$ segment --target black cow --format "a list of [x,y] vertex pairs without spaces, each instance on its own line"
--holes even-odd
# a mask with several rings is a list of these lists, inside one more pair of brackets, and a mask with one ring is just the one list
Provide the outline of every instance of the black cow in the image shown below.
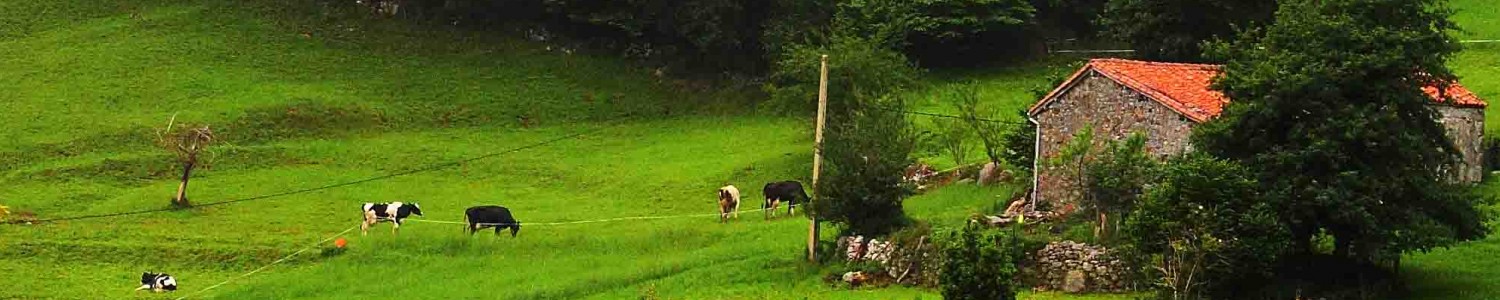
[[794,214],[794,208],[797,203],[806,201],[810,199],[804,190],[801,183],[797,181],[781,181],[766,184],[763,189],[763,194],[766,200],[763,209],[765,209],[767,219],[774,215],[775,209],[783,202],[788,203],[788,214]]
[[521,225],[513,216],[509,209],[501,206],[488,205],[471,207],[466,210],[466,217],[465,219],[468,224],[464,230],[472,235],[481,229],[493,227],[496,235],[500,234],[500,230],[504,228],[509,228],[513,238],[517,235],[520,229]]
[[404,219],[412,215],[422,216],[421,209],[417,203],[412,203],[408,204],[400,202],[395,202],[391,203],[366,203],[362,206],[363,214],[363,220],[361,225],[362,235],[366,234],[369,227],[380,222],[389,221],[393,223],[393,234],[398,233],[399,226],[404,223]]
[[163,273],[157,273],[143,272],[141,279],[141,286],[135,290],[137,291],[146,289],[150,289],[155,292],[170,291],[175,291],[177,288],[175,280],[171,275]]

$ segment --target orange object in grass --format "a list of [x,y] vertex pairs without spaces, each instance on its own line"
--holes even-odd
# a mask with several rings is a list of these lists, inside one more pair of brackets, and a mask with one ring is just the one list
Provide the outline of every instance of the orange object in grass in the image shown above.
[[339,238],[334,241],[334,245],[338,248],[343,248],[345,247],[347,243],[346,239],[342,238]]

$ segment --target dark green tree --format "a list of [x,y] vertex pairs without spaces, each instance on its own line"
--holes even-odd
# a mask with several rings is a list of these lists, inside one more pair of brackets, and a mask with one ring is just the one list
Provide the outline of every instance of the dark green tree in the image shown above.
[[1233,100],[1220,118],[1197,127],[1192,142],[1206,152],[1250,166],[1262,186],[1260,190],[1277,200],[1281,221],[1289,227],[1297,253],[1311,253],[1313,237],[1323,231],[1335,237],[1335,255],[1364,260],[1394,257],[1407,251],[1428,249],[1485,236],[1488,232],[1475,205],[1480,201],[1461,186],[1449,183],[1439,170],[1458,156],[1421,87],[1448,85],[1455,77],[1444,64],[1460,47],[1447,33],[1454,29],[1445,0],[1283,0],[1273,25],[1232,42],[1214,45],[1213,52],[1229,60],[1214,86]]
[[1004,147],[999,151],[999,156],[1014,167],[1023,170],[1031,171],[1034,166],[1036,150],[1036,125],[1027,121],[1028,117],[1025,110],[1018,111],[1020,123],[1016,124],[1010,124],[1003,134],[999,136],[1000,143]]
[[1143,266],[1164,299],[1233,299],[1246,297],[1240,292],[1253,291],[1266,283],[1272,274],[1276,261],[1287,245],[1285,227],[1279,223],[1272,203],[1263,198],[1250,170],[1232,161],[1215,159],[1207,155],[1194,153],[1171,160],[1162,169],[1162,179],[1151,187],[1134,212],[1129,216],[1123,231],[1129,251],[1145,255],[1147,263]]
[[1147,185],[1155,180],[1157,162],[1145,151],[1146,137],[1142,134],[1132,134],[1127,139],[1108,142],[1088,165],[1084,171],[1087,192],[1089,201],[1085,203],[1096,215],[1095,238],[1106,239],[1110,237],[1111,229],[1131,211],[1143,193]]
[[884,236],[909,223],[902,206],[903,200],[915,191],[902,180],[903,171],[914,161],[909,157],[915,146],[915,133],[899,109],[905,105],[900,97],[889,96],[876,98],[857,93],[851,96],[841,97],[841,111],[830,111],[823,149],[824,169],[819,182],[817,200],[812,202],[811,211],[821,220],[843,225],[846,235]]
[[1275,1],[1269,0],[1110,0],[1100,21],[1108,30],[1109,35],[1128,42],[1140,57],[1153,60],[1180,61],[1205,61],[1200,45],[1215,38],[1233,38],[1239,29],[1249,29],[1269,23],[1276,8]]
[[776,60],[769,81],[763,88],[771,97],[770,110],[800,114],[815,113],[820,72],[819,56],[829,54],[829,85],[828,92],[830,96],[828,111],[836,114],[855,110],[847,104],[856,103],[853,99],[856,94],[869,95],[885,95],[916,85],[920,70],[911,65],[901,53],[883,46],[883,42],[873,38],[846,34],[835,34],[823,42],[788,44],[785,50]]
[[866,0],[839,2],[833,28],[839,31],[862,36],[877,37],[893,49],[897,49],[925,65],[958,65],[971,66],[977,61],[1025,54],[1032,36],[1035,8],[1026,0]]

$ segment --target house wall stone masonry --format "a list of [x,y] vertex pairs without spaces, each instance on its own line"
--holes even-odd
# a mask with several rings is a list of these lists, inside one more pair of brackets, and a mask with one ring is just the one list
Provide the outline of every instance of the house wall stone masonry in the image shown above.
[[1080,76],[1057,95],[1058,99],[1045,104],[1032,118],[1037,122],[1038,140],[1037,195],[1040,199],[1057,199],[1049,204],[1060,207],[1081,197],[1076,180],[1063,176],[1059,166],[1048,166],[1045,161],[1056,156],[1064,146],[1083,128],[1093,126],[1095,147],[1102,147],[1106,141],[1123,139],[1134,133],[1143,133],[1147,140],[1146,147],[1148,152],[1164,157],[1185,153],[1189,150],[1188,139],[1194,122],[1158,102],[1095,71],[1089,71]]
[[1484,127],[1484,109],[1473,107],[1461,107],[1446,105],[1432,105],[1440,115],[1440,123],[1445,127],[1446,135],[1455,145],[1461,156],[1461,162],[1456,168],[1456,173],[1451,174],[1462,182],[1480,182],[1483,177],[1483,159],[1482,138]]
[[[1093,126],[1095,149],[1110,140],[1121,140],[1136,132],[1145,134],[1147,141],[1147,151],[1162,159],[1191,151],[1189,136],[1196,122],[1139,92],[1094,70],[1086,70],[1053,95],[1057,98],[1041,105],[1031,116],[1037,125],[1037,140],[1036,198],[1060,209],[1082,197],[1077,181],[1065,175],[1060,166],[1048,166],[1047,161],[1057,156],[1062,148],[1083,128]],[[1483,176],[1482,153],[1482,136],[1484,128],[1484,108],[1433,104],[1449,137],[1461,153],[1461,163],[1451,175],[1461,182],[1479,182]]]

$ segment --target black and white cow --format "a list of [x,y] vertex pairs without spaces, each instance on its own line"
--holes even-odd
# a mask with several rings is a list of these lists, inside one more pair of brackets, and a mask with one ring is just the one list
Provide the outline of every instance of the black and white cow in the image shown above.
[[718,189],[718,203],[721,223],[725,222],[732,217],[737,219],[739,207],[741,200],[740,192],[734,185],[728,185]]
[[390,203],[366,203],[362,206],[363,214],[363,220],[361,225],[362,235],[367,234],[368,228],[380,222],[389,221],[393,223],[393,234],[397,233],[400,226],[404,221],[404,219],[412,215],[422,216],[421,209],[417,203],[411,203],[394,202]]
[[803,202],[809,199],[803,188],[801,183],[797,181],[781,181],[766,184],[763,189],[763,194],[766,200],[763,209],[765,209],[767,219],[774,215],[774,212],[781,202],[786,202],[788,206],[788,215],[793,214],[795,205],[799,202]]
[[521,225],[513,216],[509,209],[501,206],[488,205],[471,207],[466,210],[466,217],[465,219],[468,224],[464,230],[472,235],[481,229],[493,227],[496,235],[500,234],[500,230],[504,228],[509,228],[513,238],[517,235],[520,229]]
[[157,273],[143,272],[141,279],[141,286],[135,290],[137,291],[149,289],[155,292],[170,291],[175,291],[177,287],[175,279],[171,275],[164,273]]

